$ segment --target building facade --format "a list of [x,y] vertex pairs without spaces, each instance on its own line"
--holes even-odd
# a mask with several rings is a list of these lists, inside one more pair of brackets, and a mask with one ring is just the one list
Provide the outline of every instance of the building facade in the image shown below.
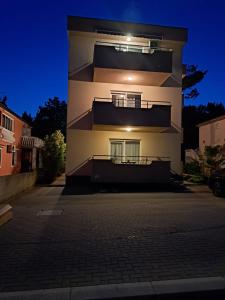
[[212,146],[221,145],[225,144],[225,115],[218,117],[205,122],[201,123],[198,125],[199,129],[199,149],[202,154],[204,153],[205,147],[206,146]]
[[182,57],[182,50],[187,40],[187,30],[182,28],[167,27],[75,17],[68,17],[69,54],[68,103],[67,128],[67,156],[66,167],[67,183],[74,183],[82,181],[99,182],[164,182],[168,181],[171,171],[180,174],[182,170],[181,155],[182,133],[181,123],[182,107],[182,74],[183,70]]
[[15,113],[7,107],[0,104],[0,176],[10,175],[15,174],[22,172],[27,172],[36,169],[39,165],[41,159],[40,155],[41,149],[43,146],[43,140],[31,136],[31,127],[25,122]]

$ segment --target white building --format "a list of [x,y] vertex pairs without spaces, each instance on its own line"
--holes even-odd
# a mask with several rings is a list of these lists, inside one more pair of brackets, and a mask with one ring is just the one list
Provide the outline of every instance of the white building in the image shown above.
[[187,29],[180,28],[160,26],[75,17],[68,17],[69,54],[69,72],[68,87],[69,91],[67,123],[67,157],[66,168],[67,184],[86,181],[91,182],[163,182],[168,181],[171,169],[178,174],[182,173],[181,155],[182,133],[181,123],[182,107],[182,51],[187,39]]

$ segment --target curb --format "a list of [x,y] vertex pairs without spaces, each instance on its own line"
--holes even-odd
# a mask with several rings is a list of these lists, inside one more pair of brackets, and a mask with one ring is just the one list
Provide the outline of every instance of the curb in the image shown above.
[[0,293],[0,300],[57,300],[87,300],[120,299],[182,299],[207,299],[206,297],[210,295],[210,298],[221,299],[225,299],[225,278],[221,277],[209,277],[205,278],[197,278],[148,282],[126,283],[121,284],[101,285],[93,286],[73,287],[52,289],[25,291]]

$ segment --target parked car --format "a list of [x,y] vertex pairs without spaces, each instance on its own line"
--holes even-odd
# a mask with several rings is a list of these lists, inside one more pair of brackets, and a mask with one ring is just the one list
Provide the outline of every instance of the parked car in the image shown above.
[[212,190],[215,196],[221,196],[225,195],[225,168],[216,171],[210,176],[208,184],[209,186]]

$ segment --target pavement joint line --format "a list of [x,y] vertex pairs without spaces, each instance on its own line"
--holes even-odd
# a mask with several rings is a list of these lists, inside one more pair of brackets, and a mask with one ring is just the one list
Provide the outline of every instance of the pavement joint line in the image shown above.
[[33,290],[29,291],[7,292],[0,293],[0,300],[40,300],[38,299],[47,300],[97,300],[135,297],[136,296],[140,297],[149,296],[149,299],[154,296],[170,295],[175,294],[182,294],[198,292],[207,292],[225,291],[225,277],[204,277],[202,278],[182,279],[146,282],[124,283],[118,284],[100,285],[92,286],[72,287],[51,289]]

